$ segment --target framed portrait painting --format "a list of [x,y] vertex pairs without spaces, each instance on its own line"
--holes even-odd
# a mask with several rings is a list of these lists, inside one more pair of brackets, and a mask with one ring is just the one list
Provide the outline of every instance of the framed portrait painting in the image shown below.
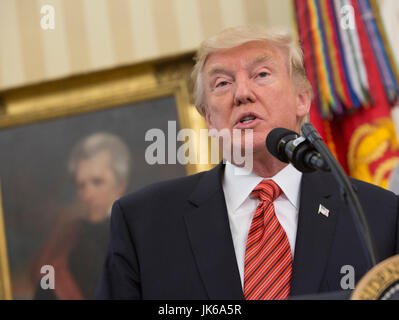
[[[199,130],[204,127],[204,123],[192,104],[188,76],[192,61],[186,57],[167,63],[152,63],[76,77],[0,93],[3,103],[0,119],[0,162],[1,199],[0,242],[2,255],[0,255],[1,289],[2,298],[27,299],[92,299],[99,278],[107,247],[110,214],[113,202],[125,194],[133,192],[149,184],[186,175],[210,168],[208,164],[189,164],[148,161],[148,149],[152,142],[148,133],[154,131],[175,135],[181,128],[193,128]],[[175,149],[167,148],[167,152],[174,152],[183,142],[178,140]]]

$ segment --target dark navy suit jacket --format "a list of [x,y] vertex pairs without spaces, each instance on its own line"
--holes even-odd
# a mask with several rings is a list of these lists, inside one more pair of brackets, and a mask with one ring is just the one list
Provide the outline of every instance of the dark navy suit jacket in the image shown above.
[[[127,195],[114,203],[111,219],[111,237],[102,277],[96,295],[97,299],[242,299],[243,295],[228,218],[221,180],[225,166],[221,164],[210,171],[149,186],[133,194]],[[315,172],[302,175],[300,205],[291,290],[292,296],[341,290],[342,268],[346,264],[354,267],[356,282],[368,271],[367,261],[348,207],[341,198],[338,185],[330,173]],[[379,261],[385,259],[399,252],[399,240],[398,197],[390,192],[369,184],[355,180],[351,180],[359,196],[374,238]],[[329,209],[328,217],[317,212],[320,204]]]

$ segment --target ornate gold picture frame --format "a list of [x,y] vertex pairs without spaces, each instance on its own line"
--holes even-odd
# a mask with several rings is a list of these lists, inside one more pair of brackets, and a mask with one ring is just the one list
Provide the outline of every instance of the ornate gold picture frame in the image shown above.
[[6,240],[4,230],[5,230],[4,226],[3,213],[2,204],[2,200],[1,183],[0,186],[0,299],[3,300],[7,299],[8,300],[12,298],[11,289],[10,278],[8,261]]
[[[0,135],[10,129],[50,122],[60,119],[66,119],[71,117],[115,110],[122,105],[133,105],[137,103],[149,103],[168,97],[174,98],[176,106],[179,128],[190,128],[197,132],[206,127],[204,121],[195,108],[192,101],[190,74],[193,65],[192,54],[188,54],[180,57],[130,66],[78,76],[6,91],[0,92]],[[9,213],[1,211],[1,197],[0,200],[0,299],[20,298],[12,289],[12,271],[7,260],[6,246],[7,225],[2,225],[2,218]],[[186,164],[186,174],[191,174],[212,168],[212,164]],[[201,146],[195,146],[199,153],[210,150],[206,145],[207,150],[200,150]],[[21,298],[31,298],[29,295]]]

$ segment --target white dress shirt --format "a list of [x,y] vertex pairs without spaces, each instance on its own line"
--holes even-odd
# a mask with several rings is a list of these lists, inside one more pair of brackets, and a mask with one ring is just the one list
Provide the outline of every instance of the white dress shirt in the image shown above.
[[[257,176],[255,173],[246,171],[244,168],[239,168],[227,161],[222,184],[225,197],[230,227],[242,286],[244,288],[244,264],[246,243],[252,219],[259,202],[257,198],[250,195],[252,191],[264,178]],[[300,188],[302,173],[289,164],[274,176],[266,179],[271,179],[278,184],[282,191],[281,195],[274,201],[274,205],[277,218],[285,231],[289,241],[292,255],[294,255],[295,243],[297,230]]]

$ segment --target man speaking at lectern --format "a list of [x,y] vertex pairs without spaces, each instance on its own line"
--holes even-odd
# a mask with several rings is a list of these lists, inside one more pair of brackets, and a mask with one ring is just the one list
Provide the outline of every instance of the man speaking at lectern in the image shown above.
[[[304,72],[301,51],[288,34],[260,28],[240,27],[226,30],[204,42],[199,50],[194,72],[196,106],[204,117],[209,129],[226,130],[232,135],[234,130],[242,131],[242,139],[233,139],[232,145],[244,148],[245,129],[253,129],[252,170],[236,165],[230,154],[224,154],[226,161],[210,171],[153,185],[120,199],[114,203],[111,220],[111,238],[97,295],[98,299],[286,299],[292,296],[342,290],[343,266],[353,266],[355,281],[359,280],[369,268],[360,240],[348,208],[341,198],[338,184],[330,173],[301,173],[291,165],[279,161],[268,152],[264,141],[272,129],[280,127],[299,132],[302,123],[307,120],[313,92]],[[352,180],[374,236],[379,261],[398,253],[398,198],[392,193],[372,185]]]

